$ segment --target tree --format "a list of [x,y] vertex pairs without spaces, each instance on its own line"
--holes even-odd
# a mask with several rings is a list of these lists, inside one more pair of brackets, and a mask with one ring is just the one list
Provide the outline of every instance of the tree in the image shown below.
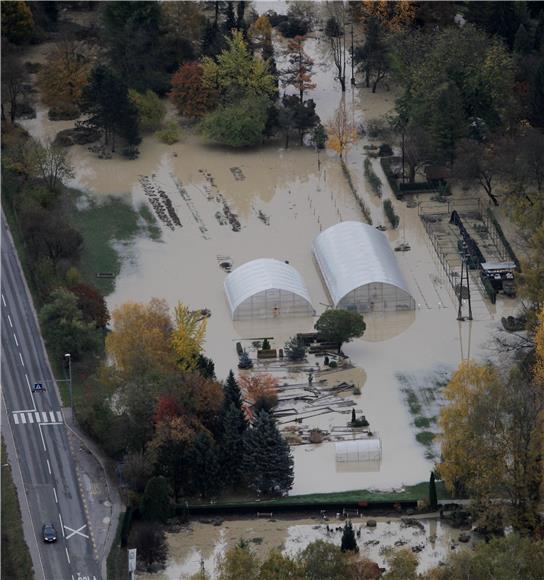
[[336,113],[333,119],[327,126],[327,131],[328,135],[327,146],[338,154],[341,160],[343,160],[344,153],[347,147],[355,138],[355,129],[348,119],[344,104],[341,104]]
[[201,131],[207,138],[218,143],[237,148],[254,146],[262,143],[265,131],[267,118],[268,101],[263,98],[252,98],[248,97],[236,104],[221,107],[206,116],[201,123]]
[[191,466],[193,471],[193,484],[198,493],[205,498],[214,497],[224,484],[224,480],[222,477],[218,451],[217,447],[213,439],[207,433],[203,432],[198,434],[193,442]]
[[259,375],[245,374],[239,376],[239,384],[244,395],[244,399],[256,404],[261,399],[265,398],[271,400],[275,404],[277,404],[277,397],[278,379],[267,373],[260,373]]
[[305,359],[306,353],[306,347],[303,341],[296,336],[291,338],[285,343],[284,350],[285,354],[290,362],[300,361]]
[[2,35],[6,37],[8,41],[14,44],[20,44],[30,40],[33,32],[34,24],[31,11],[26,1],[11,1],[9,2],[2,2],[1,7]]
[[383,576],[384,580],[417,580],[418,576],[417,572],[418,560],[417,556],[410,550],[406,548],[401,548],[403,549],[390,551],[386,558],[388,566],[388,570]]
[[222,430],[221,457],[225,482],[227,485],[236,486],[241,482],[243,477],[242,464],[244,450],[243,439],[243,435],[247,428],[247,424],[244,413],[231,402],[224,412],[223,417]]
[[369,88],[372,80],[372,92],[375,93],[378,85],[386,76],[389,71],[389,60],[388,47],[385,35],[385,31],[378,18],[373,16],[367,19],[365,30],[365,41],[363,45],[358,47],[354,56],[355,60],[361,63],[364,74],[366,87]]
[[104,297],[96,288],[89,284],[80,282],[69,286],[70,292],[77,296],[78,301],[77,304],[82,314],[83,318],[86,322],[93,322],[97,328],[105,328],[109,321],[110,317]]
[[249,369],[253,367],[253,363],[246,351],[243,351],[239,358],[238,368],[241,369]]
[[292,486],[294,477],[293,470],[293,461],[289,447],[281,435],[273,418],[266,411],[258,413],[252,427],[245,432],[244,444],[243,470],[246,475],[249,487],[255,489],[258,493],[267,495],[274,494],[285,494]]
[[152,465],[142,452],[134,452],[127,455],[124,459],[122,469],[123,477],[130,489],[138,493],[144,492],[147,483],[151,477],[153,472],[153,467]]
[[64,114],[69,113],[77,118],[79,111],[79,102],[83,88],[87,84],[91,68],[91,62],[86,50],[80,42],[66,41],[59,44],[48,54],[47,58],[38,75],[38,82],[41,92],[41,99],[51,108]]
[[194,370],[198,362],[198,358],[201,353],[206,331],[207,322],[207,318],[200,310],[190,311],[188,307],[179,302],[175,309],[176,324],[171,336],[172,344],[178,358],[178,364],[179,368],[185,371]]
[[129,91],[129,97],[132,103],[136,106],[138,117],[138,127],[141,132],[153,132],[160,128],[166,112],[166,108],[164,104],[160,99],[157,94],[148,89],[145,93],[140,93],[133,89]]
[[152,524],[147,523],[139,525],[135,533],[134,546],[137,551],[137,556],[143,568],[149,572],[164,568],[168,557],[168,547],[163,529],[158,524]]
[[300,553],[298,558],[304,570],[304,578],[308,580],[322,580],[325,578],[333,580],[341,580],[350,577],[350,569],[349,560],[339,547],[331,543],[320,540],[312,542]]
[[432,509],[436,509],[438,505],[436,485],[435,479],[435,475],[434,471],[430,474],[429,489],[429,504]]
[[43,145],[33,140],[28,146],[28,150],[29,160],[35,173],[41,177],[51,192],[56,191],[64,180],[74,178],[74,173],[73,168],[68,158],[66,149],[49,143]]
[[138,129],[138,111],[135,105],[130,101],[127,85],[106,67],[99,65],[91,71],[89,82],[82,90],[81,105],[82,112],[87,113],[88,117],[83,123],[103,132],[105,145],[111,144],[111,151],[115,152],[115,136],[118,135],[127,141],[127,156],[134,156],[135,147],[140,141]]
[[341,551],[344,552],[348,551],[353,552],[358,552],[359,550],[351,521],[347,521],[344,527],[341,542]]
[[170,99],[174,104],[181,115],[191,118],[197,118],[201,117],[213,109],[217,102],[218,94],[215,88],[208,86],[204,86],[203,79],[203,68],[201,64],[197,62],[183,63],[172,77],[171,82],[172,88],[168,95]]
[[303,580],[304,576],[304,571],[297,561],[287,555],[282,554],[279,549],[272,549],[268,554],[266,559],[261,564],[259,574],[259,580],[276,580],[280,579]]
[[[4,103],[7,103],[9,107],[9,119],[13,125],[18,114],[19,98],[27,93],[25,89],[28,79],[28,75],[18,60],[13,56],[6,56],[3,60],[1,73],[2,87],[2,120],[5,120],[5,115]],[[16,4],[19,2],[6,2],[2,4],[2,10],[5,5]]]
[[363,0],[362,5],[362,20],[367,27],[369,19],[376,19],[383,28],[393,33],[399,33],[410,27],[415,17],[417,8],[416,3],[409,1],[396,3],[380,2],[375,2],[371,0]]
[[288,147],[289,139],[289,131],[293,129],[297,130],[299,135],[299,143],[302,147],[304,140],[304,135],[308,132],[315,128],[320,121],[319,117],[315,112],[315,104],[312,99],[302,102],[295,95],[285,95],[282,100],[282,109],[280,109],[280,125],[282,125],[286,136],[286,148]]
[[313,60],[308,56],[304,50],[304,44],[305,38],[302,36],[296,36],[288,41],[287,55],[289,64],[287,68],[282,71],[283,78],[282,83],[283,87],[291,86],[297,90],[299,94],[300,103],[302,104],[304,100],[304,93],[315,88],[316,84],[312,82],[313,70]]
[[242,394],[239,386],[235,378],[234,374],[232,370],[230,370],[226,381],[223,388],[225,408],[228,408],[232,403],[238,410],[242,410],[242,402],[243,404]]
[[153,477],[147,482],[141,503],[140,509],[144,519],[151,521],[157,521],[165,524],[171,514],[170,497],[170,490],[166,478],[160,476]]
[[108,355],[114,362],[119,370],[129,377],[136,377],[145,371],[171,369],[175,367],[176,356],[171,343],[172,324],[167,303],[163,300],[151,299],[148,304],[128,302],[114,309],[112,313],[112,330],[106,338],[106,348]]
[[349,342],[354,338],[361,337],[366,329],[366,325],[363,318],[359,313],[338,309],[329,309],[322,314],[314,326],[315,330],[319,333],[321,340],[338,344],[338,351],[340,352],[341,347],[344,342]]
[[408,167],[408,177],[410,183],[414,183],[418,170],[430,162],[433,156],[430,137],[426,131],[419,126],[411,125],[400,130],[404,132],[404,137],[402,141],[402,146],[404,150],[404,159]]
[[469,184],[476,182],[482,187],[494,204],[498,206],[498,199],[494,192],[496,183],[506,173],[505,158],[505,150],[507,143],[503,138],[484,143],[468,139],[463,139],[457,145],[452,173],[463,182]]
[[59,289],[52,292],[47,303],[40,310],[39,316],[45,340],[57,360],[61,360],[66,352],[70,352],[73,360],[77,361],[85,354],[95,353],[99,350],[100,340],[95,325],[84,322],[81,312],[77,306],[77,296],[63,289]]
[[345,78],[346,74],[346,48],[345,25],[345,15],[343,5],[337,9],[338,14],[329,17],[326,23],[325,30],[325,34],[329,41],[330,47],[330,52],[337,70],[337,78],[341,86],[342,92],[345,92],[346,88]]
[[248,35],[251,41],[253,47],[261,51],[263,58],[265,58],[265,52],[269,52],[272,47],[272,27],[268,18],[266,15],[261,15],[251,25],[248,32]]
[[541,55],[535,69],[534,74],[529,91],[529,101],[530,119],[537,127],[544,127],[544,57]]
[[245,543],[241,545],[239,544],[228,549],[220,560],[218,567],[218,580],[239,580],[243,578],[245,580],[258,580],[259,576],[259,561],[253,553]]
[[247,97],[250,102],[258,97],[263,97],[265,102],[273,98],[277,92],[275,80],[269,69],[268,63],[260,58],[253,56],[249,50],[241,32],[235,31],[232,38],[227,39],[227,47],[217,58],[217,62],[208,57],[203,58],[203,84],[205,88],[219,91],[222,101],[228,103],[235,103]]
[[204,378],[209,379],[216,379],[215,370],[215,365],[213,360],[200,353],[197,358],[196,369]]

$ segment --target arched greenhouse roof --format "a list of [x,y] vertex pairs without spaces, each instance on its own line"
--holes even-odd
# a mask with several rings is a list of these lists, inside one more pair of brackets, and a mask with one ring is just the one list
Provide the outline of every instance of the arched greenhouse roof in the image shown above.
[[410,294],[408,287],[398,265],[394,254],[385,235],[374,227],[360,222],[350,221],[345,221],[330,227],[318,235],[314,241],[313,248],[314,255],[318,264],[335,307],[344,297],[357,288],[374,283],[390,284]]
[[282,291],[290,293],[306,302],[309,315],[314,312],[308,290],[299,272],[293,267],[282,261],[274,259],[262,258],[245,263],[234,270],[225,279],[224,286],[231,312],[234,318],[237,309],[247,300],[261,293],[268,291]]

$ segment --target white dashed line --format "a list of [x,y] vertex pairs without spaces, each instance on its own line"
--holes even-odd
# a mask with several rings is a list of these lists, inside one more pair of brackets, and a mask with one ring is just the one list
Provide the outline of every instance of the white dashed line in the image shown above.
[[55,499],[55,501],[58,505],[58,499],[56,489],[57,488],[53,487],[53,491]]
[[6,306],[6,302],[5,301],[3,293],[1,296],[2,296],[2,301],[4,306]]
[[16,336],[14,332],[13,335],[17,348],[18,346],[19,348],[19,344]]
[[30,389],[30,384],[29,379],[27,374],[25,372],[25,376],[27,383],[27,384]]
[[59,517],[61,525],[61,529],[63,536],[64,537],[65,537],[65,533],[64,526],[61,514],[60,515],[60,511],[59,513]]
[[8,320],[11,328],[13,328],[13,326],[9,313],[8,315]]
[[47,462],[48,469],[50,476],[51,474],[52,473],[50,464],[49,459],[46,460]]
[[22,355],[19,351],[19,355],[21,363],[23,367],[25,366],[24,363],[22,356]]
[[39,429],[41,438],[44,451],[46,451],[46,447],[44,439],[42,430],[40,424]]
[[61,422],[63,421],[63,417],[61,412],[59,411],[56,412],[58,421]]
[[70,559],[67,548],[65,547],[66,556],[69,564],[71,563],[70,560]]

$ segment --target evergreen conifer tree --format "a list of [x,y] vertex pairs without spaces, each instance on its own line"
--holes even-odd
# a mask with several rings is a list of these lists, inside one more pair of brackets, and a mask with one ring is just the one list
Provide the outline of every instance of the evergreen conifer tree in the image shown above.
[[437,492],[436,487],[435,476],[434,471],[432,471],[430,476],[429,487],[429,500],[430,506],[432,509],[436,509],[438,504],[437,497]]
[[231,486],[236,486],[240,484],[242,480],[242,465],[244,450],[244,446],[243,435],[247,428],[246,420],[243,411],[231,402],[224,413],[222,428],[222,434],[221,457],[223,476],[227,484]]
[[251,428],[246,431],[244,441],[243,471],[247,476],[248,486],[263,494],[282,494],[288,491],[292,486],[294,477],[293,468],[293,461],[288,444],[282,437],[272,416],[265,411],[261,411],[257,416]]
[[231,369],[223,387],[224,393],[224,409],[228,409],[231,403],[239,410],[242,410],[242,406],[243,400],[241,391],[239,386],[235,378],[234,374]]
[[218,450],[216,445],[212,438],[205,432],[201,432],[196,436],[193,446],[192,454],[193,484],[196,491],[206,498],[213,496],[220,490],[222,486],[221,473]]
[[159,521],[165,523],[170,516],[171,512],[170,499],[170,492],[168,482],[165,477],[159,476],[150,478],[146,485],[141,504],[141,511],[144,518],[153,521]]
[[345,525],[343,531],[341,542],[341,551],[344,552],[348,551],[355,552],[359,551],[351,521],[348,521]]

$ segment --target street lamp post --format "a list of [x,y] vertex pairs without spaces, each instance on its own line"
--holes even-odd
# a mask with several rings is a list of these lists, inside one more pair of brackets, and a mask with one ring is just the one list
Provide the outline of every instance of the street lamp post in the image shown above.
[[67,352],[64,356],[68,363],[68,367],[69,377],[68,381],[69,385],[70,405],[72,417],[73,420],[74,418],[73,398],[72,381],[71,360],[71,354]]

